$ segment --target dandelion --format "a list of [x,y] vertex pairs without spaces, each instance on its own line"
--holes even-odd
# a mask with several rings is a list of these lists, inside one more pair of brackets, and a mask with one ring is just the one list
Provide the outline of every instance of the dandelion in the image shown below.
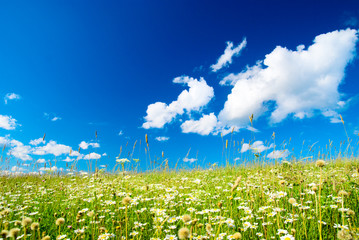
[[233,237],[231,238],[236,239],[241,239],[242,237],[241,233],[237,232],[231,236]]
[[209,224],[206,224],[206,232],[210,235],[212,231],[212,228],[211,224],[207,223]]
[[293,205],[295,202],[296,204],[296,199],[292,198],[291,197],[288,201],[289,203]]
[[40,240],[50,240],[51,239],[50,236],[49,237],[48,235],[44,237]]
[[325,166],[326,162],[323,160],[317,160],[316,162],[316,166],[321,168],[321,167]]
[[124,205],[128,205],[131,201],[132,200],[130,196],[129,198],[128,196],[124,198],[123,197],[122,204]]
[[63,225],[65,223],[65,219],[63,218],[58,218],[56,221],[56,225],[59,226]]
[[340,240],[352,240],[353,238],[349,231],[345,230],[342,230],[337,233],[337,238]]
[[39,228],[39,223],[35,222],[33,223],[32,223],[30,228],[32,229],[30,230],[37,231]]
[[6,239],[9,233],[9,231],[7,230],[2,230],[0,233],[1,238]]
[[8,236],[13,238],[16,239],[17,239],[17,238],[20,233],[20,229],[18,228],[14,228],[10,230]]
[[178,233],[179,240],[180,239],[186,239],[190,237],[190,233],[189,229],[184,227],[185,228],[181,228]]
[[23,227],[27,227],[32,223],[32,219],[27,217],[25,217],[22,221],[21,223]]
[[191,216],[189,215],[184,215],[182,218],[183,222],[186,223],[190,221],[191,220]]

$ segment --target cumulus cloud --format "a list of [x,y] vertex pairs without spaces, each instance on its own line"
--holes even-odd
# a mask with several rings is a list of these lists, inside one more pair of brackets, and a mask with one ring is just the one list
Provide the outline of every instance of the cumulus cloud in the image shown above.
[[46,163],[46,160],[44,159],[39,159],[35,162],[39,164]]
[[184,122],[181,126],[182,132],[185,133],[197,133],[201,135],[207,135],[211,133],[215,129],[218,124],[217,121],[217,117],[213,114],[215,113],[210,113],[209,115],[205,115],[203,114],[201,118],[198,120],[188,120]]
[[123,130],[120,130],[118,134],[120,136],[122,136],[124,134]]
[[100,147],[99,143],[88,143],[84,141],[82,141],[79,145],[80,148],[85,150],[88,149],[89,145],[90,146],[94,148],[98,148]]
[[186,162],[192,163],[198,160],[194,158],[184,158],[183,161]]
[[65,157],[67,158],[62,161],[66,162],[73,162],[75,159],[69,157]]
[[31,147],[29,146],[27,146],[20,142],[16,140],[11,140],[10,144],[13,146],[8,152],[7,154],[19,159],[24,160],[22,161],[32,160],[32,157],[28,154],[31,154]]
[[44,138],[39,138],[37,139],[32,140],[28,143],[35,146],[36,146],[40,144],[40,143],[45,144],[45,140],[42,139]]
[[70,147],[62,144],[58,144],[54,141],[52,140],[49,142],[44,146],[34,148],[33,152],[32,153],[36,155],[42,155],[51,154],[55,156],[59,156],[63,154],[69,154],[71,149]]
[[235,56],[239,55],[243,48],[244,49],[246,46],[247,42],[245,38],[244,39],[237,47],[233,48],[233,42],[227,42],[227,46],[223,54],[223,55],[220,56],[216,64],[211,65],[212,71],[215,72],[226,66],[227,66],[232,63],[232,57]]
[[267,155],[267,157],[272,159],[285,158],[289,156],[290,152],[286,149],[287,150],[277,150],[273,151]]
[[7,104],[9,100],[19,100],[21,98],[20,95],[13,93],[7,93],[4,98],[5,105],[6,104]]
[[10,116],[4,115],[0,115],[0,128],[2,128],[8,130],[14,130],[17,124],[16,123],[16,119],[15,119]]
[[317,111],[330,118],[332,122],[336,122],[337,116],[334,112],[340,105],[340,94],[338,91],[338,87],[344,78],[346,65],[347,66],[355,56],[355,46],[358,39],[358,35],[357,30],[347,29],[345,30],[335,31],[319,35],[314,39],[314,43],[306,49],[303,45],[298,46],[296,50],[290,50],[284,47],[278,46],[261,61],[238,74],[230,74],[223,79],[220,83],[223,85],[229,85],[233,86],[231,93],[228,96],[223,108],[218,117],[219,121],[227,125],[243,126],[249,123],[248,117],[252,114],[258,117],[274,108],[270,115],[270,123],[276,123],[280,122],[292,114],[294,118],[301,119],[311,117]]
[[57,121],[63,119],[60,117],[54,116],[56,117],[51,118],[51,121]]
[[249,150],[252,150],[252,152],[259,153],[260,153],[264,151],[274,147],[274,145],[272,144],[269,146],[265,146],[263,142],[261,141],[256,141],[252,144],[244,143],[242,144],[241,153],[243,153]]
[[168,141],[169,139],[169,137],[164,136],[160,136],[155,138],[156,140],[161,142],[164,141]]
[[170,123],[177,115],[181,115],[185,113],[185,112],[189,113],[192,111],[200,111],[200,109],[208,104],[213,97],[214,93],[213,88],[207,85],[206,81],[202,78],[199,80],[185,76],[174,78],[173,82],[186,85],[190,88],[187,90],[183,90],[179,96],[178,96],[176,101],[174,101],[168,105],[162,102],[158,102],[149,105],[146,112],[148,114],[144,117],[145,121],[142,126],[142,127],[146,129],[153,128],[163,128],[166,123]]
[[88,154],[84,156],[84,159],[88,160],[93,159],[100,159],[101,157],[101,155],[93,152],[93,153]]
[[24,172],[25,170],[26,169],[17,166],[13,166],[11,169],[12,172]]

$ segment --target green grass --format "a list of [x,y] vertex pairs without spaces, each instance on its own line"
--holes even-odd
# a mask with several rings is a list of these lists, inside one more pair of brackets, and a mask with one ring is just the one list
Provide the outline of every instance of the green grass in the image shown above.
[[[313,239],[320,239],[320,215],[322,220],[321,239],[338,239],[337,235],[341,228],[354,239],[358,239],[359,184],[358,161],[338,159],[320,168],[313,163],[296,162],[268,165],[230,166],[205,170],[165,171],[145,173],[109,174],[99,172],[93,175],[79,176],[61,176],[48,174],[39,176],[17,176],[0,178],[0,230],[19,228],[21,239],[41,239],[47,235],[54,239],[108,239],[124,239],[127,231],[128,239],[177,239],[179,230],[184,227],[188,228],[191,239],[231,239],[232,235],[239,231],[243,239],[286,239]],[[32,223],[39,222],[39,230],[31,230],[30,225],[25,227],[20,222],[26,217],[32,218]],[[58,218],[65,218],[65,224],[55,225]],[[131,197],[130,203],[126,205],[122,200],[127,196]],[[233,189],[233,185],[238,177],[241,177],[238,186]],[[185,214],[192,218],[185,223],[182,219]],[[296,204],[289,203],[289,198],[295,198]],[[26,230],[28,236],[23,236]]]

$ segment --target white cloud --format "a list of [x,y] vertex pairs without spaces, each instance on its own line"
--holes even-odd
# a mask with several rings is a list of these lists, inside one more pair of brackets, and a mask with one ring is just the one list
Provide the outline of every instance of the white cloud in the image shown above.
[[88,154],[84,156],[84,159],[88,160],[93,159],[100,159],[101,157],[101,155],[93,152],[93,153]]
[[146,122],[141,126],[146,129],[153,128],[162,128],[166,123],[170,123],[177,115],[181,115],[185,113],[185,110],[188,114],[192,111],[200,111],[202,107],[206,106],[209,102],[214,96],[213,88],[207,85],[206,81],[202,78],[198,81],[197,79],[191,78],[187,76],[182,76],[174,79],[173,82],[175,83],[186,84],[189,88],[189,90],[183,90],[176,100],[168,105],[162,102],[158,102],[149,105],[146,112],[148,114],[144,117]]
[[13,93],[7,93],[4,98],[4,101],[6,105],[8,102],[8,100],[19,100],[21,98],[20,95]]
[[100,147],[99,143],[88,143],[84,141],[82,141],[79,145],[80,148],[86,150],[84,149],[88,149],[89,145],[90,146],[94,148],[98,148]]
[[15,157],[16,158],[23,160],[23,161],[32,160],[32,158],[29,154],[31,153],[31,147],[29,146],[27,146],[16,140],[12,140],[11,143],[13,146],[8,152],[7,154]]
[[168,141],[169,139],[169,137],[164,136],[160,136],[155,138],[156,140],[161,142],[162,141]]
[[67,158],[62,161],[67,162],[74,162],[72,161],[76,160],[69,157],[65,157]]
[[12,172],[24,172],[25,170],[26,169],[17,166],[13,166],[11,169]]
[[120,136],[124,134],[124,133],[121,129],[118,134]]
[[60,117],[54,116],[56,117],[51,118],[51,121],[57,121],[63,119]]
[[2,128],[8,130],[14,130],[17,124],[16,123],[16,119],[15,119],[10,116],[4,115],[0,115],[0,128]]
[[226,66],[227,66],[232,63],[232,57],[235,56],[239,55],[239,54],[246,45],[247,43],[247,42],[245,38],[237,47],[233,48],[233,42],[227,42],[227,46],[223,54],[223,55],[220,56],[216,64],[211,65],[212,71],[215,72]]
[[58,144],[54,141],[52,140],[49,142],[44,146],[34,148],[34,149],[32,153],[36,155],[42,155],[51,154],[55,156],[58,156],[64,154],[69,154],[71,149],[70,147],[62,144]]
[[45,144],[45,142],[47,141],[43,140],[43,138],[39,138],[37,139],[31,140],[29,144],[34,145],[36,146],[40,144],[40,143]]
[[198,160],[194,158],[184,158],[183,161],[186,162],[192,163]]
[[290,152],[286,149],[287,150],[276,150],[268,154],[267,157],[273,159],[281,158],[285,158],[289,156]]
[[255,153],[260,153],[264,151],[274,147],[274,145],[272,144],[269,146],[265,146],[263,142],[261,141],[256,141],[252,144],[244,143],[242,144],[241,153],[243,153],[249,150],[253,150],[251,151]]
[[197,133],[201,135],[207,135],[211,133],[216,128],[217,124],[217,117],[213,114],[215,113],[210,113],[209,115],[205,115],[203,114],[201,118],[198,120],[188,120],[184,122],[181,126],[182,132],[185,133]]
[[[227,125],[243,126],[247,125],[249,121],[248,117],[252,114],[258,118],[270,109],[269,105],[275,108],[271,113],[270,118],[270,123],[278,123],[285,119],[288,115],[293,114],[293,117],[300,119],[313,116],[316,110],[328,115],[328,110],[335,111],[338,107],[340,100],[340,94],[337,90],[345,75],[345,68],[355,55],[355,47],[358,37],[357,30],[346,29],[319,35],[314,39],[314,43],[305,50],[303,45],[298,46],[296,52],[279,46],[266,56],[264,60],[236,75],[231,73],[221,81],[221,84],[229,84],[233,86],[232,90],[228,97],[223,109],[218,116],[219,121]],[[329,116],[332,120],[335,114]]]
[[71,151],[71,155],[70,153],[69,156],[73,156],[79,158],[77,159],[81,159],[85,156],[77,151]]
[[35,162],[39,164],[46,163],[46,160],[44,159],[39,159]]

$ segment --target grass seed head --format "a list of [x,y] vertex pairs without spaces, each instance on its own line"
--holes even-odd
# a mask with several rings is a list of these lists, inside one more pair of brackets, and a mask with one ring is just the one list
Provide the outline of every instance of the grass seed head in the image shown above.
[[50,240],[51,239],[50,236],[49,237],[48,235],[44,237],[40,240]]
[[211,224],[207,223],[206,226],[206,230],[208,234],[211,234],[212,228]]
[[291,204],[292,204],[296,203],[296,199],[292,198],[291,198],[287,201]]
[[188,239],[190,237],[190,233],[189,229],[184,227],[185,228],[181,228],[178,233],[179,239]]
[[341,192],[340,190],[338,194],[344,196],[348,196],[349,195],[348,192],[344,191],[346,190],[341,190]]

